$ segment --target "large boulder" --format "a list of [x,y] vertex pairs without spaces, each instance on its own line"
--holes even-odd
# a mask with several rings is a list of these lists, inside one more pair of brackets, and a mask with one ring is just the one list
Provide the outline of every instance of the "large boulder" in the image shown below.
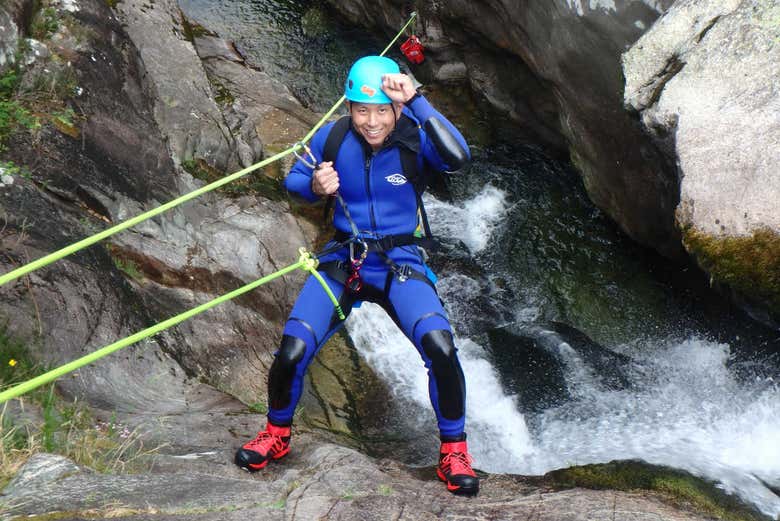
[[626,79],[625,101],[628,106],[639,113],[646,128],[678,166],[681,196],[676,214],[685,247],[711,276],[713,282],[731,287],[759,319],[780,324],[780,177],[776,174],[780,158],[780,53],[778,33],[780,5],[772,0],[738,1],[685,0],[677,3],[624,55],[623,62]]
[[[566,0],[543,2],[513,2],[508,0],[486,3],[455,0],[425,4],[421,9],[420,32],[428,48],[426,63],[413,69],[424,81],[465,81],[504,116],[492,120],[511,119],[517,123],[511,128],[502,127],[503,139],[541,144],[554,153],[568,153],[580,171],[591,200],[615,220],[630,237],[673,258],[684,256],[673,214],[678,201],[677,179],[673,165],[643,132],[639,123],[622,107],[623,80],[620,69],[620,56],[673,1],[586,2]],[[353,23],[371,26],[392,35],[404,22],[402,2],[390,0],[378,1],[348,0],[329,3]]]

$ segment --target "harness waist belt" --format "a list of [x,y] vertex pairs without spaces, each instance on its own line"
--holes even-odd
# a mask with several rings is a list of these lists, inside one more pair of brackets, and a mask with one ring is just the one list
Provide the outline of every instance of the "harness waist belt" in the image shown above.
[[[400,234],[398,235],[387,235],[380,239],[364,238],[360,239],[367,244],[369,252],[386,252],[396,247],[410,245],[416,245],[429,248],[432,244],[432,240],[425,237],[421,237],[411,234]],[[333,240],[340,243],[347,241],[353,236],[346,232],[340,230],[336,230]]]

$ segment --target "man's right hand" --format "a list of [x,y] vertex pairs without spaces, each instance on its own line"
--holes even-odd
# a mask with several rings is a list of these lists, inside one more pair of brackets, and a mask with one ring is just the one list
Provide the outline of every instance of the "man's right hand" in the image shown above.
[[332,162],[321,162],[313,172],[312,183],[312,190],[316,195],[325,196],[334,194],[339,189],[339,181],[338,174],[334,168]]

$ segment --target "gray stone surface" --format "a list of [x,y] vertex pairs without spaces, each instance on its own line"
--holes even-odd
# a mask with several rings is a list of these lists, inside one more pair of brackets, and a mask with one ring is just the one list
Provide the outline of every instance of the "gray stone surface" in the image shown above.
[[688,0],[678,2],[624,57],[626,84],[626,103],[639,112],[646,126],[660,136],[672,136],[681,178],[681,199],[678,218],[682,227],[692,226],[708,234],[733,236],[748,235],[758,229],[767,228],[780,234],[780,177],[776,176],[780,155],[780,43],[778,39],[780,5],[774,1],[714,1]]
[[294,441],[303,441],[283,463],[271,465],[264,472],[251,475],[237,472],[228,465],[213,465],[208,471],[189,465],[194,460],[181,458],[178,472],[167,471],[140,475],[99,475],[87,472],[73,472],[54,479],[27,479],[23,488],[6,489],[0,498],[5,510],[4,519],[20,519],[33,514],[62,513],[60,519],[85,519],[123,513],[123,518],[138,521],[185,519],[200,520],[233,520],[276,519],[289,521],[322,519],[351,521],[355,520],[495,520],[526,519],[579,521],[602,519],[630,521],[660,520],[671,521],[693,521],[707,518],[671,508],[652,496],[611,491],[571,490],[553,492],[530,486],[522,477],[495,475],[483,477],[481,493],[475,499],[452,496],[434,476],[433,469],[410,469],[388,460],[375,460],[351,449],[322,442],[305,433]]
[[173,158],[178,161],[201,158],[219,170],[233,170],[239,165],[235,152],[234,138],[228,130],[212,93],[210,84],[192,44],[186,39],[179,8],[174,0],[161,0],[147,3],[140,0],[130,0],[117,3],[117,8],[128,35],[137,49],[144,68],[147,73],[146,80],[154,101],[154,116],[164,136]]

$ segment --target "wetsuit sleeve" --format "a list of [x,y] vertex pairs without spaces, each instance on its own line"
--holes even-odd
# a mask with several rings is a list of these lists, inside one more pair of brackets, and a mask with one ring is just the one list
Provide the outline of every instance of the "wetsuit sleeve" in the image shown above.
[[[294,165],[284,180],[284,188],[292,195],[297,196],[309,202],[315,202],[321,198],[312,191],[312,183],[313,169],[305,165],[302,161],[298,160]],[[333,124],[331,123],[320,129],[313,137],[310,146],[312,153],[315,156],[317,165],[322,161],[323,155],[324,143]],[[307,156],[303,152],[301,155]]]
[[[406,106],[419,122],[423,130],[422,151],[424,158],[432,168],[438,171],[456,171],[463,167],[471,157],[468,145],[464,138],[457,128],[432,106],[424,96],[417,94]],[[433,117],[436,121],[437,126],[449,134],[448,139],[454,143],[454,146],[461,148],[453,155],[453,151],[439,150],[435,140],[426,132],[426,128],[430,128],[430,121]]]

